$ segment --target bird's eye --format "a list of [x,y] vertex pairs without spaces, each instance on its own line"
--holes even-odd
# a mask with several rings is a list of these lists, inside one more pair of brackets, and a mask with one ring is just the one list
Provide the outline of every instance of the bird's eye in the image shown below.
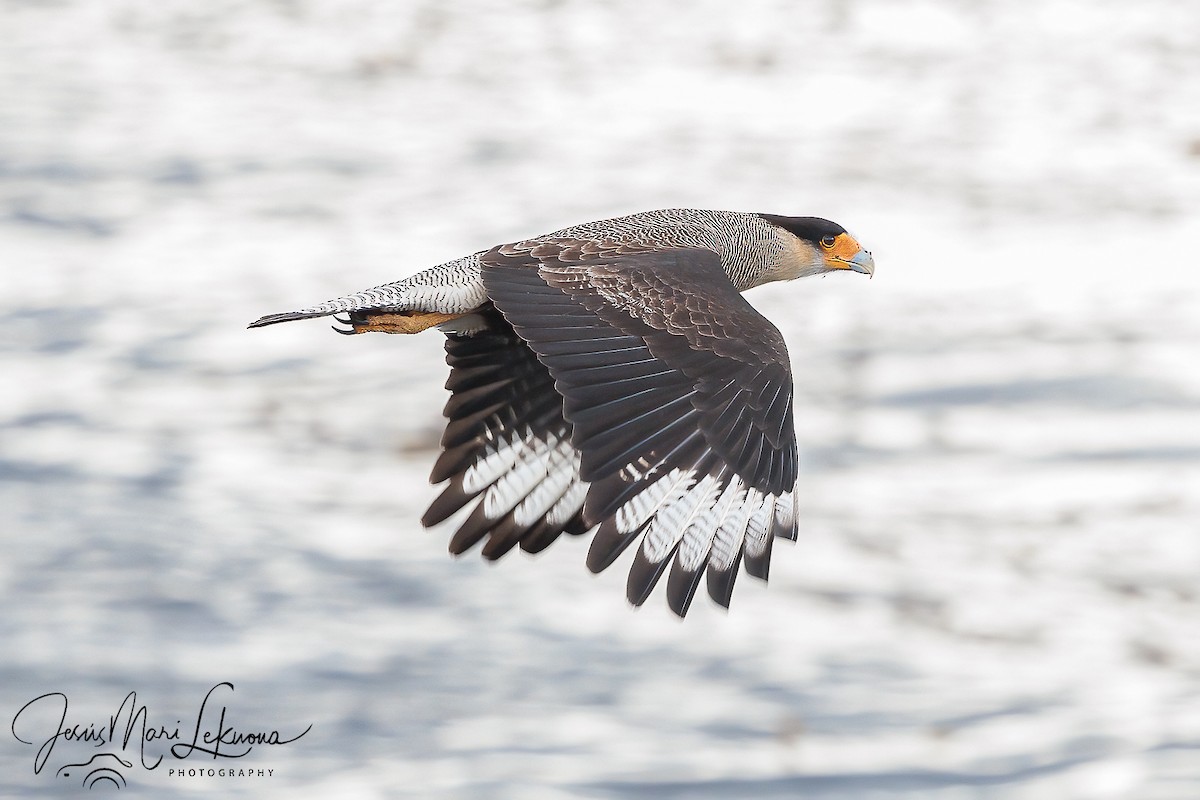
[[834,236],[825,236],[819,241],[823,247],[828,249],[833,247],[835,243],[836,239]]

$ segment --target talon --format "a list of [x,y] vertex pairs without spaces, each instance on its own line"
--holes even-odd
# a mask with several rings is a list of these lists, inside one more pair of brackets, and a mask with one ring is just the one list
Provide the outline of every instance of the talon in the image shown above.
[[334,321],[340,324],[349,326],[353,324],[353,323],[348,313],[344,318],[335,314],[331,317]]
[[359,333],[359,331],[353,328],[349,329],[345,329],[335,326],[331,326],[331,329],[340,334],[345,335],[354,335]]

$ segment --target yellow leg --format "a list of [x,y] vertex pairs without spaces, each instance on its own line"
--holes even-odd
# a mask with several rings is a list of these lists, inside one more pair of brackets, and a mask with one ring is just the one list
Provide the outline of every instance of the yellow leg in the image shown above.
[[398,313],[377,313],[366,315],[361,321],[353,317],[349,323],[353,329],[341,332],[354,334],[370,332],[381,332],[393,334],[410,334],[420,332],[438,324],[463,316],[462,314],[447,314],[435,312],[402,312]]

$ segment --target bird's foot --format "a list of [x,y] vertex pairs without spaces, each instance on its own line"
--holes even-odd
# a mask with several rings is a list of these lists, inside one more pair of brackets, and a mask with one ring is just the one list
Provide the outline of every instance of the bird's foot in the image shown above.
[[411,311],[401,312],[353,311],[342,317],[335,316],[333,320],[349,328],[333,327],[335,331],[342,334],[349,335],[371,332],[381,332],[395,334],[410,334],[420,332],[430,327],[458,318],[462,314],[447,314],[436,312]]

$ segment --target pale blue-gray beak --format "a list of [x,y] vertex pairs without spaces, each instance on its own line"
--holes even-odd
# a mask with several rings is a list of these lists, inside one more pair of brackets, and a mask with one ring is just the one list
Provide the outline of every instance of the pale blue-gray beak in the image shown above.
[[872,255],[870,252],[864,249],[859,249],[854,256],[848,259],[835,256],[831,260],[837,267],[853,271],[873,277],[875,267]]
[[851,270],[873,277],[875,264],[871,253],[865,249],[860,251],[849,261]]

